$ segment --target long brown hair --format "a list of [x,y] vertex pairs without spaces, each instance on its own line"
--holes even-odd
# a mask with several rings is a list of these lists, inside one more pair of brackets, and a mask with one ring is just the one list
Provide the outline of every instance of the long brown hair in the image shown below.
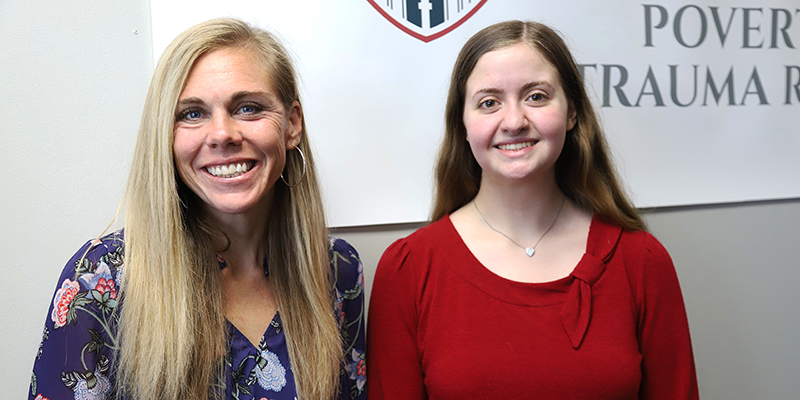
[[[173,162],[173,135],[176,105],[191,68],[200,57],[216,49],[232,47],[246,49],[256,56],[255,68],[265,68],[287,111],[299,99],[296,74],[287,52],[271,34],[235,19],[216,19],[194,26],[177,37],[166,49],[156,68],[146,100],[125,198],[125,266],[121,294],[124,304],[119,323],[118,384],[120,392],[133,399],[198,399],[224,396],[224,357],[227,348],[221,280],[213,243],[218,233],[206,223],[197,205],[200,200],[180,181]],[[331,276],[327,253],[327,233],[313,156],[303,120],[300,145],[305,155],[305,178],[300,180],[304,165],[296,150],[287,152],[284,175],[289,182],[301,184],[291,188],[278,181],[267,228],[267,247],[270,282],[280,310],[299,399],[330,399],[337,393],[342,347],[332,308]]]
[[585,90],[583,80],[572,56],[562,38],[547,26],[536,22],[506,21],[485,28],[470,38],[459,53],[452,73],[445,114],[445,135],[441,146],[435,171],[436,191],[431,221],[436,221],[465,205],[476,196],[480,187],[482,171],[472,153],[466,138],[467,133],[463,120],[466,93],[466,83],[479,59],[486,53],[519,43],[526,43],[536,50],[555,67],[559,74],[560,81],[570,105],[577,114],[576,125],[567,134],[564,147],[555,165],[556,180],[560,189],[579,206],[610,222],[629,230],[644,230],[645,225],[638,212],[622,189],[616,176],[602,129]]

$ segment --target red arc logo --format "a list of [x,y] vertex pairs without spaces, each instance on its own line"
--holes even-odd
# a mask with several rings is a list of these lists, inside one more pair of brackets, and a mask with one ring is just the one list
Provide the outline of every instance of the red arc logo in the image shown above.
[[367,0],[371,5],[383,16],[402,31],[426,43],[441,37],[455,29],[471,17],[485,4],[487,0]]

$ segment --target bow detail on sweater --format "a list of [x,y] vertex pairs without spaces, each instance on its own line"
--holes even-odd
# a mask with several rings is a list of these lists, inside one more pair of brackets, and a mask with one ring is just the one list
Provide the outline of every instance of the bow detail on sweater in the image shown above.
[[612,258],[621,237],[622,229],[598,220],[597,229],[615,230],[615,239],[594,242],[590,241],[587,245],[587,251],[571,274],[573,281],[565,303],[560,316],[561,323],[574,349],[579,348],[588,329],[591,318],[592,308],[592,287],[599,281],[606,269],[606,265]]
[[574,279],[570,290],[560,316],[562,326],[567,334],[574,349],[579,348],[586,333],[590,321],[592,309],[592,287],[600,278],[607,268],[601,260],[594,256],[588,254],[584,254],[583,258],[571,275]]

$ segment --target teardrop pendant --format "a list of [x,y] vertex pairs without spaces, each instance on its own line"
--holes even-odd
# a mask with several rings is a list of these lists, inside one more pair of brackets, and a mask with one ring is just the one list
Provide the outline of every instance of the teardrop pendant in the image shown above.
[[532,257],[534,255],[535,249],[531,247],[527,247],[529,248],[525,248],[526,254],[530,257]]

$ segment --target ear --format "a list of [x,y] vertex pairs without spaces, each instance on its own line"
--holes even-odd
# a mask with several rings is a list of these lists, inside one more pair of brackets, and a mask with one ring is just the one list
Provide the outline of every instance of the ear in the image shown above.
[[575,109],[572,105],[570,105],[568,114],[567,127],[567,131],[569,131],[573,129],[577,122],[577,113]]
[[299,102],[295,100],[292,104],[287,113],[288,119],[288,125],[285,134],[285,145],[287,150],[293,149],[299,145],[302,133],[302,129],[303,115],[301,106]]

